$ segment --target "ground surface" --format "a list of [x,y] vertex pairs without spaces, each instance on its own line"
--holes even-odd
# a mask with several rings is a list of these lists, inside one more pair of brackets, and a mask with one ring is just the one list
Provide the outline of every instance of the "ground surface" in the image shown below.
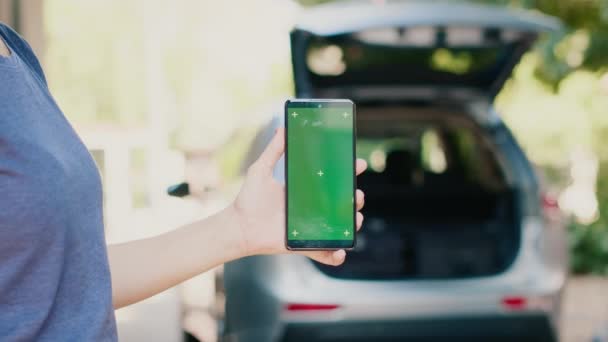
[[562,341],[568,342],[591,341],[593,335],[600,331],[602,327],[608,327],[608,278],[596,277],[572,277],[569,282],[564,297],[561,325]]

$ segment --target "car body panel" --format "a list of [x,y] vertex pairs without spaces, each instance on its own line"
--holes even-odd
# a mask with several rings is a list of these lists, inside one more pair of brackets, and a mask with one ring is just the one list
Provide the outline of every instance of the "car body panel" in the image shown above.
[[531,314],[526,315],[509,317],[491,316],[447,317],[443,318],[390,321],[363,321],[341,322],[325,322],[321,324],[308,324],[304,323],[288,324],[282,334],[282,341],[296,342],[313,340],[318,341],[373,341],[377,342],[396,341],[468,341],[532,341],[536,342],[553,341],[556,337],[545,334],[550,325],[545,316]]

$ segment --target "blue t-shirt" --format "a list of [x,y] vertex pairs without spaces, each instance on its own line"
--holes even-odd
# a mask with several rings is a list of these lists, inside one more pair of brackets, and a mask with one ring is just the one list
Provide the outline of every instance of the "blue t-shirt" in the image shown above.
[[10,57],[0,56],[0,341],[116,341],[116,331],[112,299],[110,274],[104,237],[102,210],[102,190],[99,173],[91,156],[52,98],[40,65],[28,44],[12,30],[0,23],[0,35],[11,51]]

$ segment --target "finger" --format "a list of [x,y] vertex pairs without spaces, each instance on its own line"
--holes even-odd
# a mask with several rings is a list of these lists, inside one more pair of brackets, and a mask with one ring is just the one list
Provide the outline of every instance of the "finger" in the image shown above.
[[264,168],[272,172],[272,170],[279,159],[280,159],[284,152],[284,127],[278,127],[272,139],[263,152],[256,163],[257,163]]
[[344,250],[339,250],[335,251],[308,251],[300,253],[320,263],[332,266],[336,266],[340,265],[344,262],[346,254]]
[[359,231],[361,229],[364,218],[363,214],[362,214],[359,212],[357,212],[356,215],[356,223],[357,231]]
[[365,171],[367,167],[367,162],[363,159],[358,158],[356,161],[356,175],[359,175]]
[[357,189],[356,192],[356,210],[359,211],[364,207],[365,200],[363,191],[359,189]]

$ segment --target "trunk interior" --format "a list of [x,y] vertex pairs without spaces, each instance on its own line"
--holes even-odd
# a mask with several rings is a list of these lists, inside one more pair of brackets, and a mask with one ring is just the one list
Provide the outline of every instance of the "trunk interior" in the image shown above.
[[357,179],[358,187],[365,191],[364,226],[357,236],[357,245],[341,267],[329,267],[317,264],[324,273],[334,277],[349,279],[438,279],[486,276],[500,273],[510,266],[519,249],[520,223],[517,217],[516,193],[505,181],[504,171],[498,162],[498,152],[493,143],[491,136],[473,122],[468,116],[445,109],[432,108],[384,107],[380,108],[358,108],[357,154],[368,161],[369,169]]

